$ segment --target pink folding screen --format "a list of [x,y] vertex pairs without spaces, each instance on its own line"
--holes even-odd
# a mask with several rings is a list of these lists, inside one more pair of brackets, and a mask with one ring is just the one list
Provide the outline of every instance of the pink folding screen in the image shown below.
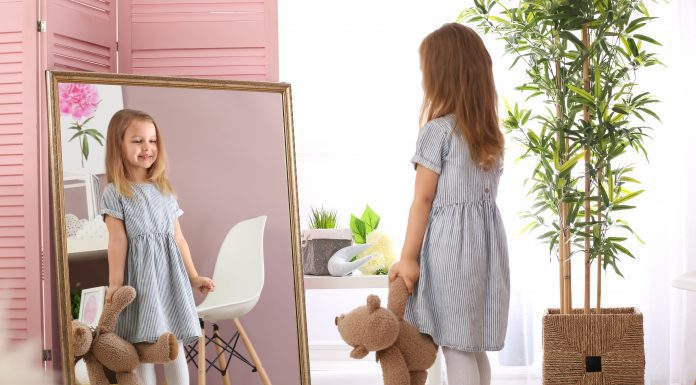
[[244,80],[278,81],[277,4],[276,0],[239,0],[212,2],[205,0],[130,0],[119,5],[119,51],[122,72],[137,74]]
[[[12,340],[20,341],[31,339],[50,349],[55,317],[51,305],[53,293],[48,183],[48,160],[44,71],[48,69],[78,71],[113,72],[245,80],[278,81],[277,0],[224,1],[212,2],[197,0],[119,0],[117,9],[115,0],[0,0],[0,305],[6,309],[1,316]],[[48,22],[45,34],[36,31],[39,16]]]
[[[37,85],[36,10],[36,1],[12,1],[0,0],[0,225],[0,307],[6,309],[1,313],[2,322],[9,332],[9,338],[16,341],[41,336],[41,318],[42,312],[40,290],[41,258],[39,236],[39,193],[37,125]],[[37,345],[37,358],[41,348]],[[27,25],[32,25],[33,29],[27,29]]]

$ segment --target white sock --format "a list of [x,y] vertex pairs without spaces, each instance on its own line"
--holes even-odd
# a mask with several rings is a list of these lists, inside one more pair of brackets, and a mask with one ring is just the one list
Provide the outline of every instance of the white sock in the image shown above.
[[157,385],[155,369],[153,364],[149,363],[145,363],[137,367],[134,371],[142,383],[144,385]]
[[479,365],[477,362],[477,353],[461,351],[447,347],[442,347],[444,355],[447,372],[447,381],[448,385],[480,385]]
[[[182,342],[178,342],[178,354],[176,359],[163,365],[164,367],[164,373],[167,385],[189,385],[189,377],[188,366]],[[149,385],[148,383],[143,385]]]
[[476,352],[475,355],[479,373],[480,383],[482,385],[491,385],[491,370],[489,361],[486,352]]

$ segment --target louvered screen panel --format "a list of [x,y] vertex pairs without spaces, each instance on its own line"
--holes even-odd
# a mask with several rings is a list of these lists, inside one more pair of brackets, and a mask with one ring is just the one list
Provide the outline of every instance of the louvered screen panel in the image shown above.
[[48,68],[57,70],[74,71],[106,72],[116,72],[116,0],[50,0],[48,4]]
[[[36,125],[37,88],[36,1],[0,1],[0,301],[2,324],[9,332],[9,338],[13,341],[23,341],[32,338],[39,342],[41,334],[40,268],[38,205],[38,176],[37,155],[38,151]],[[40,361],[40,345],[37,343],[36,362]]]
[[130,8],[122,13],[130,28],[121,28],[120,39],[123,70],[138,74],[245,80],[277,81],[277,13],[275,5],[264,0],[211,2],[203,0],[132,0]]

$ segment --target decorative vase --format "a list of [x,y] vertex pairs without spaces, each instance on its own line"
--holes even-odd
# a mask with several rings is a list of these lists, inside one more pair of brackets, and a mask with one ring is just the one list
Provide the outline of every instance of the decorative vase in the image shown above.
[[337,251],[352,244],[352,233],[350,229],[310,229],[302,232],[301,249],[302,262],[304,274],[315,275],[329,275],[328,264],[329,258]]
[[644,384],[645,357],[644,348],[643,317],[641,312],[635,308],[603,308],[600,314],[583,314],[583,309],[574,309],[572,314],[560,314],[559,309],[548,309],[543,318],[543,385],[611,385],[633,385]]
[[331,275],[339,277],[349,274],[362,266],[371,260],[375,255],[371,255],[352,261],[350,260],[361,252],[372,246],[369,244],[358,244],[346,247],[339,250],[328,260],[328,270]]

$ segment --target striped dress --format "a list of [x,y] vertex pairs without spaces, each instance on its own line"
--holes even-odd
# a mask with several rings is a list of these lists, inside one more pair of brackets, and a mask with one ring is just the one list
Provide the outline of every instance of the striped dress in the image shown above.
[[439,176],[435,198],[428,221],[419,260],[420,266],[420,277],[407,304],[405,318],[423,333],[430,335],[437,344],[463,351],[496,351],[503,348],[507,323],[510,288],[508,254],[505,231],[495,200],[502,167],[487,172],[477,166],[471,158],[466,142],[456,131],[454,117],[450,115],[430,121],[421,129],[412,161],[436,172]]
[[125,308],[117,321],[116,334],[133,343],[142,342],[155,342],[163,332],[171,332],[185,344],[193,341],[201,334],[192,291],[179,249],[174,238],[174,225],[177,217],[183,214],[172,194],[163,195],[156,185],[148,183],[131,183],[134,197],[130,198],[122,196],[112,183],[106,186],[102,195],[101,206],[101,213],[124,221],[128,242],[127,254],[124,277],[124,285],[135,287],[137,295],[134,301]]

